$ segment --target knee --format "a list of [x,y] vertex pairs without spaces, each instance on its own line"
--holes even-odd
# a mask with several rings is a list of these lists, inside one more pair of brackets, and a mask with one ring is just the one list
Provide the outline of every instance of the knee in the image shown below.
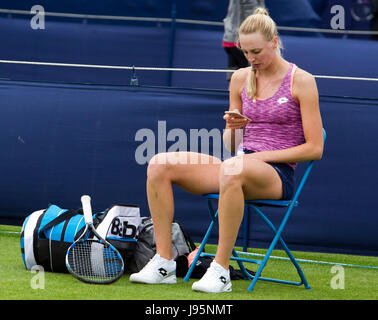
[[160,153],[155,155],[154,155],[149,162],[147,169],[147,180],[151,182],[153,181],[157,181],[166,178],[168,178],[169,167],[169,163],[166,161],[167,159],[166,153]]
[[222,163],[220,168],[219,175],[219,182],[220,190],[224,190],[231,187],[241,187],[243,184],[243,171],[242,164],[239,159],[235,157],[226,160]]
[[220,189],[223,189],[231,187],[243,187],[252,183],[259,178],[261,169],[261,161],[257,159],[248,159],[248,163],[243,156],[237,156],[232,158],[228,159],[221,164],[220,174],[219,179]]

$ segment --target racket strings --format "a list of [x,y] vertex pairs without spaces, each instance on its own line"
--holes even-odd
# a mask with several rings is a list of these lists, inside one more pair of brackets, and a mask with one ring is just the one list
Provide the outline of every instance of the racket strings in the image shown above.
[[85,281],[99,283],[104,283],[118,278],[123,271],[123,264],[121,259],[116,251],[112,247],[105,243],[102,243],[96,240],[85,240],[79,242],[74,246],[71,249],[68,256],[68,261],[72,272],[78,277]]

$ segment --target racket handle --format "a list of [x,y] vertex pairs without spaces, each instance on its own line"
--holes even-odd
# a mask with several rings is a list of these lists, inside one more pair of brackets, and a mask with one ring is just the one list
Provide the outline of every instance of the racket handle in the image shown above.
[[88,224],[93,224],[92,210],[91,207],[91,200],[90,196],[86,195],[83,195],[81,198],[82,205],[84,216],[85,222]]

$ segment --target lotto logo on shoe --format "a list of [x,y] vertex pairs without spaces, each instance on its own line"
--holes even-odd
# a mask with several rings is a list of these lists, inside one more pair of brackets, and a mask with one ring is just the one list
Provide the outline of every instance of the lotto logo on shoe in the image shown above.
[[167,272],[164,268],[159,268],[158,270],[160,274],[164,277],[167,276],[168,273]]
[[226,278],[222,276],[219,278],[222,283],[225,284],[226,282]]

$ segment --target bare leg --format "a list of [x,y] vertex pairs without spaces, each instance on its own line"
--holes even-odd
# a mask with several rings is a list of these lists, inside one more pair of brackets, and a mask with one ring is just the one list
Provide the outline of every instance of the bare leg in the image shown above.
[[152,178],[150,174],[147,179],[147,186],[146,184],[148,202],[151,215],[153,220],[157,251],[163,258],[172,259],[171,246],[171,225],[174,213],[174,203],[171,182],[168,176],[161,176],[159,180]]
[[[215,260],[226,269],[228,269],[229,261],[243,216],[244,212],[244,199],[280,199],[282,196],[282,183],[276,171],[268,164],[262,161],[254,159],[248,159],[248,155],[246,155],[226,160],[222,165],[220,171],[220,193],[218,209],[219,233],[219,238],[218,247]],[[233,174],[227,169],[233,161],[242,159],[239,157],[243,157],[242,168],[241,172]]]
[[173,196],[172,183],[193,194],[201,194],[214,192],[218,192],[219,188],[218,178],[221,161],[216,158],[191,152],[177,152],[175,153],[162,153],[155,156],[150,161],[147,172],[147,194],[150,212],[153,220],[155,233],[157,253],[162,257],[168,259],[172,259],[172,251],[171,226],[174,214],[174,201]]

